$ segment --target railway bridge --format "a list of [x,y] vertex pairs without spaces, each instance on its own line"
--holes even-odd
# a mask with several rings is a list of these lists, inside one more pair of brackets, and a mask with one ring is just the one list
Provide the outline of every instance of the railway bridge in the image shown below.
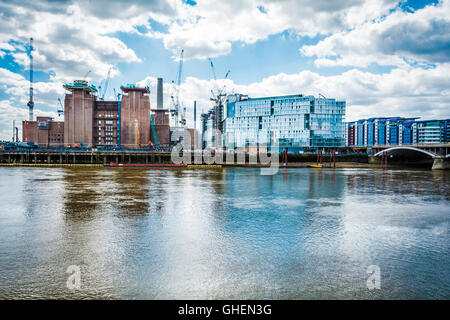
[[386,162],[389,157],[390,158],[403,160],[408,162],[421,161],[427,161],[432,162],[432,169],[450,169],[450,143],[444,143],[440,144],[426,144],[404,145],[389,145],[375,146],[367,150],[372,157],[378,160],[382,157]]

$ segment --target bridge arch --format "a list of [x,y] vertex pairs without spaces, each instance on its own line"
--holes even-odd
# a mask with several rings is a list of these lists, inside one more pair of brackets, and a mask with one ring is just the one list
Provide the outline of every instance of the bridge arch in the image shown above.
[[395,146],[378,152],[373,156],[379,156],[383,154],[383,153],[387,153],[388,154],[393,152],[397,150],[402,151],[402,150],[409,151],[414,151],[422,153],[427,155],[431,157],[432,158],[436,158],[438,155],[432,152],[417,148],[413,147],[403,146]]

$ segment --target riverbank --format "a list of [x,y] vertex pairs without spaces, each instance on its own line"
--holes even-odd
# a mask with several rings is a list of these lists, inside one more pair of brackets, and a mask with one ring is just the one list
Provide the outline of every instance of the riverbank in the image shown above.
[[[37,163],[38,164],[30,163],[0,163],[0,167],[64,167],[87,168],[93,167],[95,168],[104,167],[104,164],[59,164]],[[212,165],[204,164],[196,164],[188,165],[185,167],[176,169],[220,169],[224,167],[234,168],[269,168],[270,166],[257,163],[237,163],[233,164],[226,164],[220,165],[210,164]],[[323,163],[323,168],[329,169],[337,168],[335,169],[348,168],[350,169],[355,168],[368,168],[377,169],[384,168],[382,165],[357,162],[336,162],[334,168],[333,163]],[[279,168],[307,168],[318,163],[315,162],[294,162],[286,164],[288,165],[286,166],[281,163],[279,164]],[[149,167],[137,167],[133,169],[169,169],[162,167],[153,168]],[[402,168],[404,166],[392,164],[394,165],[388,165],[388,168]]]

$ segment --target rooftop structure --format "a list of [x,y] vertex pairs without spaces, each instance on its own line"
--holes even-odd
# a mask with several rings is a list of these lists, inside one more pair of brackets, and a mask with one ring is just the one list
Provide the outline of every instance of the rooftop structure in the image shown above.
[[120,89],[124,92],[126,93],[131,92],[141,92],[144,94],[150,94],[150,90],[149,87],[139,87],[133,84],[128,84],[125,86],[121,86]]
[[77,90],[81,90],[79,89],[89,92],[96,92],[98,91],[96,87],[94,85],[90,85],[87,80],[75,80],[71,83],[64,83],[63,86],[66,89],[70,91]]

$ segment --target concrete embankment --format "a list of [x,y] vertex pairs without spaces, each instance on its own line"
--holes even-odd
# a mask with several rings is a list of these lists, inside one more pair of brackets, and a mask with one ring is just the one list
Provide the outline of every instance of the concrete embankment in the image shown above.
[[[110,163],[137,164],[172,164],[172,155],[168,152],[74,152],[58,152],[50,151],[48,152],[0,152],[0,166],[59,167],[102,167]],[[369,156],[365,154],[338,154],[334,159],[327,155],[320,159],[314,154],[287,154],[287,168],[302,168],[317,164],[318,159],[322,163],[324,168],[415,168],[450,170],[450,163],[448,158],[425,159],[420,162],[397,162],[389,159],[387,165],[378,157]],[[193,153],[180,160],[187,164],[189,169],[207,169],[225,167],[269,167],[259,162],[262,160],[248,154],[233,154],[230,161],[228,154],[210,155],[207,162],[201,154]],[[278,160],[278,167],[284,167],[283,156],[272,158],[270,154],[266,157],[275,167]]]

